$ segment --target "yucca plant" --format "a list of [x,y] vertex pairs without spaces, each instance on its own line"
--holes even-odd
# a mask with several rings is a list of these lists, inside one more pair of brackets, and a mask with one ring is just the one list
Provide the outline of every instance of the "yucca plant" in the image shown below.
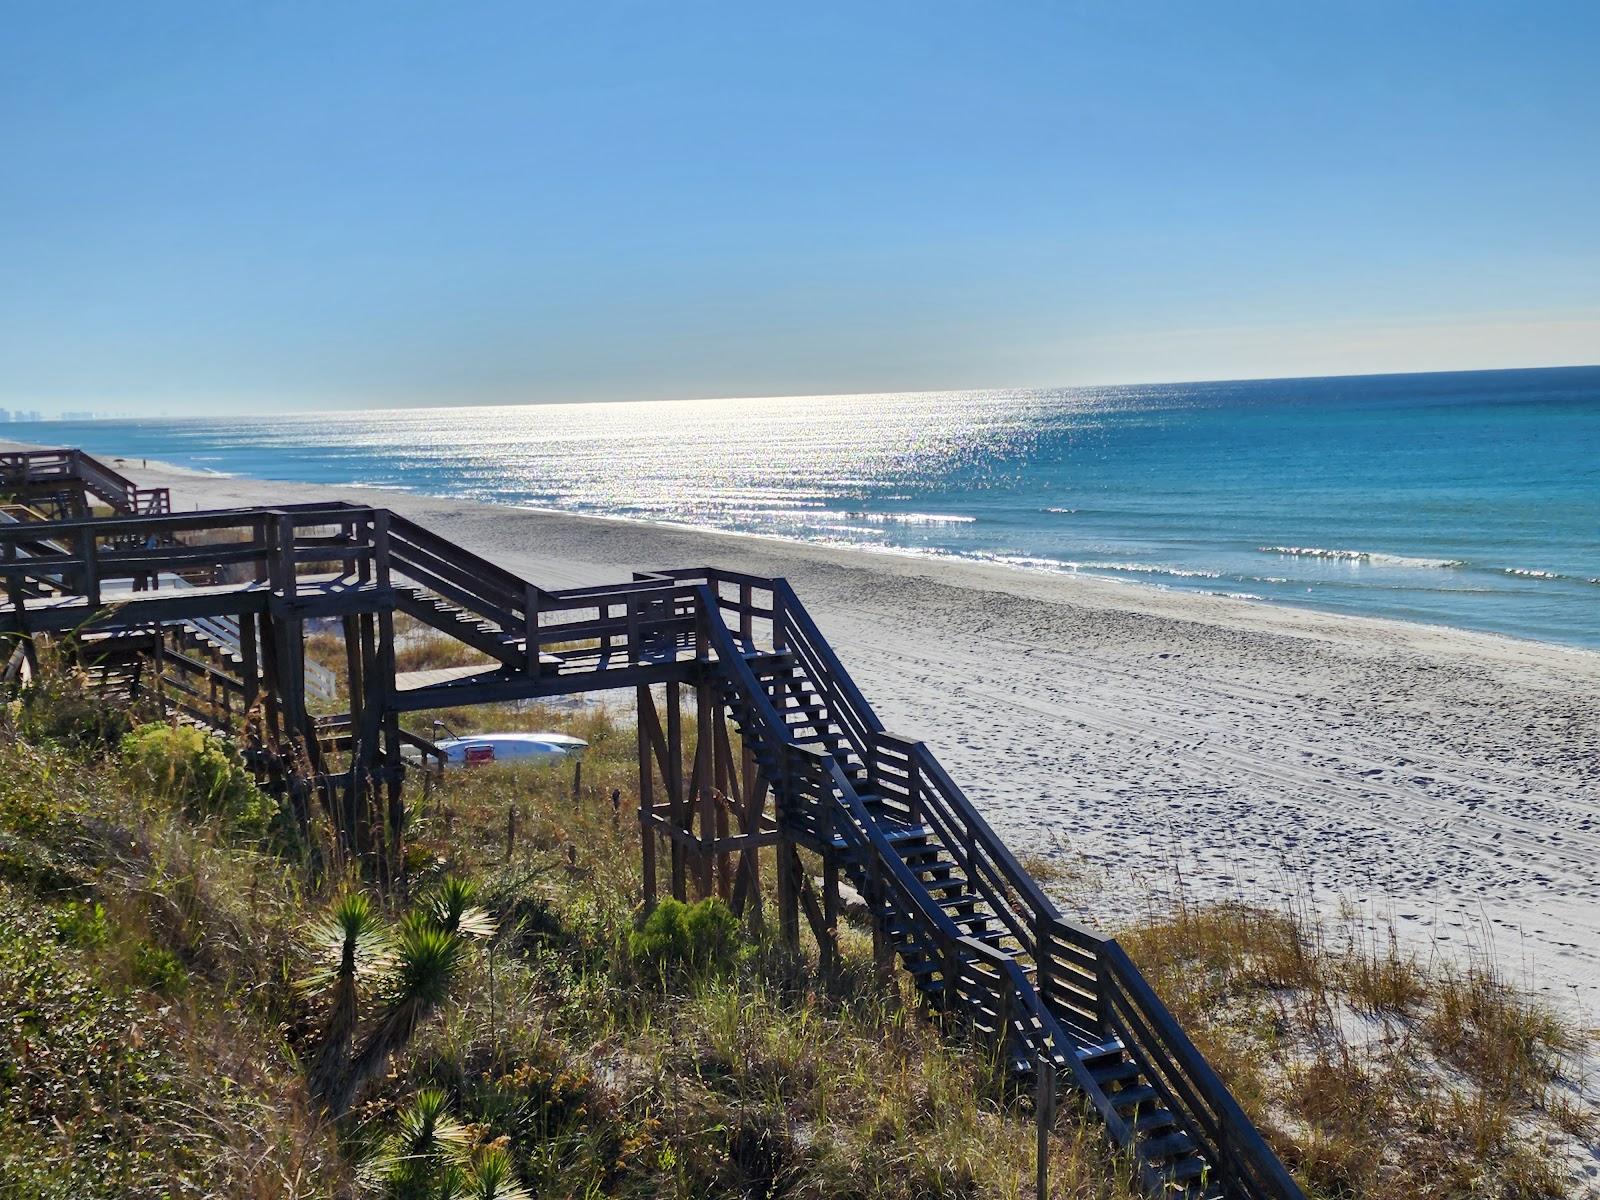
[[317,964],[302,984],[308,991],[328,993],[328,1007],[308,1083],[313,1096],[325,1096],[343,1073],[358,1024],[361,991],[378,983],[389,967],[390,947],[378,916],[367,896],[353,891],[338,898],[325,919],[312,928],[310,942]]
[[396,1132],[385,1140],[367,1168],[369,1174],[382,1183],[386,1195],[393,1200],[418,1200],[436,1195],[453,1180],[465,1178],[462,1166],[470,1152],[468,1130],[450,1115],[448,1095],[440,1088],[424,1088],[418,1092],[411,1106],[400,1115]]
[[455,876],[446,876],[429,899],[426,908],[428,918],[440,929],[466,937],[486,939],[494,935],[496,928],[493,918],[483,909],[474,904],[478,886],[472,881]]
[[394,1053],[407,1044],[422,1021],[445,1002],[460,971],[465,954],[466,943],[458,934],[436,927],[428,918],[412,916],[403,923],[394,956],[393,984],[390,999],[375,1024],[324,1097],[330,1111],[337,1117],[346,1113],[365,1084],[382,1071]]
[[492,1144],[483,1148],[475,1155],[471,1170],[466,1181],[467,1189],[463,1194],[464,1200],[532,1200],[530,1193],[517,1181],[511,1156],[508,1149],[503,1144]]

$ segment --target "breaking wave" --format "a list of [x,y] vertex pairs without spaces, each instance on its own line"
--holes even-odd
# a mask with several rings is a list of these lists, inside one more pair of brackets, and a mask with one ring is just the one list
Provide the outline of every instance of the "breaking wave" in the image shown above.
[[1357,550],[1329,549],[1313,547],[1260,546],[1258,552],[1289,556],[1429,569],[1452,569],[1468,566],[1466,560],[1415,557]]
[[850,512],[841,514],[848,518],[876,523],[886,523],[920,525],[967,524],[976,522],[977,518],[969,515],[928,513],[851,512]]

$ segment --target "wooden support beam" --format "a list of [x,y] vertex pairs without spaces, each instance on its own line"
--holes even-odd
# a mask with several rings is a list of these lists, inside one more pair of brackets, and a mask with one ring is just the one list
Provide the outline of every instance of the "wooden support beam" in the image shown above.
[[780,942],[792,953],[799,953],[799,932],[798,883],[799,865],[793,842],[780,825],[779,837],[776,843],[776,876]]
[[[667,723],[667,754],[665,782],[675,828],[688,828],[685,816],[686,799],[684,793],[681,700],[681,685],[674,681],[666,685]],[[671,889],[674,898],[683,901],[687,899],[687,856],[684,848],[675,838],[671,844]]]
[[819,937],[820,963],[824,975],[831,979],[836,976],[838,968],[838,932],[840,909],[840,872],[837,856],[830,850],[822,855],[823,915],[824,936]]
[[716,826],[716,806],[713,783],[714,708],[710,685],[703,681],[696,689],[696,715],[694,812],[688,814],[691,823],[698,817],[700,835],[697,862],[698,887],[701,897],[711,897],[715,889],[712,843]]
[[647,915],[655,907],[657,895],[656,832],[646,818],[653,807],[653,776],[650,734],[652,728],[659,737],[659,722],[650,688],[641,684],[636,691],[636,703],[639,782],[638,792],[642,863],[642,906]]
[[711,746],[713,762],[713,778],[712,797],[715,810],[715,840],[717,848],[714,867],[716,893],[725,903],[731,900],[732,862],[727,846],[730,830],[729,809],[732,799],[729,793],[732,786],[727,743],[727,715],[722,703],[718,702],[712,706]]

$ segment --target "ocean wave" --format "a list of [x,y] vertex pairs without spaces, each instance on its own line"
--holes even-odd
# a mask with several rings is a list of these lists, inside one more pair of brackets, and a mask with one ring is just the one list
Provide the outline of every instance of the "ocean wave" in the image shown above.
[[1452,569],[1468,566],[1466,560],[1426,558],[1357,550],[1329,549],[1315,547],[1259,546],[1258,552],[1290,556],[1429,569]]
[[1078,513],[1078,509],[1067,507],[1058,507],[1052,506],[1040,510],[1046,513],[1062,515],[1070,515]]
[[1523,578],[1552,580],[1567,578],[1558,572],[1539,569],[1508,567],[1502,569],[1502,573]]
[[1159,575],[1178,578],[1218,579],[1222,577],[1220,572],[1136,563],[1064,560],[1038,556],[993,554],[979,556],[982,560],[1008,565],[1061,572],[1102,571],[1129,574]]
[[1247,601],[1261,601],[1266,598],[1256,593],[1217,590],[1213,590],[1206,593],[1214,596]]
[[840,515],[852,519],[880,523],[934,525],[975,523],[977,518],[969,515],[928,513],[852,512],[847,512]]
[[995,555],[973,555],[981,560],[1001,563],[1007,565],[1061,571],[1077,571],[1083,564],[1073,561],[1034,556],[993,554]]
[[1080,566],[1084,569],[1144,574],[1157,574],[1183,578],[1217,579],[1222,577],[1221,572],[1197,569],[1190,569],[1135,563],[1101,562],[1083,562]]
[[846,533],[867,536],[880,537],[884,536],[884,530],[868,526],[861,526],[839,523],[820,523],[812,526],[812,528],[833,533]]

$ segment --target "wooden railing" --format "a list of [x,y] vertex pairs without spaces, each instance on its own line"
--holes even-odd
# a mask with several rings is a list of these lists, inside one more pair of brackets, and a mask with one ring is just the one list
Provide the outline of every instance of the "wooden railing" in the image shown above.
[[41,485],[79,483],[118,512],[131,515],[156,515],[170,512],[170,491],[165,487],[145,488],[98,459],[78,449],[16,451],[0,453],[0,490]]
[[[869,886],[915,927],[918,941],[940,957],[942,979],[981,1028],[1000,1033],[1035,1063],[1067,1068],[1121,1145],[1132,1141],[1127,1122],[1084,1068],[1076,1049],[1091,1050],[1118,1039],[1196,1143],[1230,1194],[1257,1200],[1304,1200],[1299,1187],[1117,941],[1067,921],[922,742],[886,732],[791,589],[780,579],[773,588],[783,647],[799,661],[869,768],[867,789],[888,815],[929,828],[1009,935],[1001,947],[961,935],[882,836],[854,785],[832,756],[794,746],[790,757],[815,758],[824,764],[798,773],[797,797],[819,811],[796,817],[801,827],[817,836],[837,830],[866,858]],[[787,736],[779,716],[762,712],[775,737]],[[816,782],[824,772],[832,785],[824,791]],[[1031,981],[1023,969],[1029,959],[1035,968]]]

